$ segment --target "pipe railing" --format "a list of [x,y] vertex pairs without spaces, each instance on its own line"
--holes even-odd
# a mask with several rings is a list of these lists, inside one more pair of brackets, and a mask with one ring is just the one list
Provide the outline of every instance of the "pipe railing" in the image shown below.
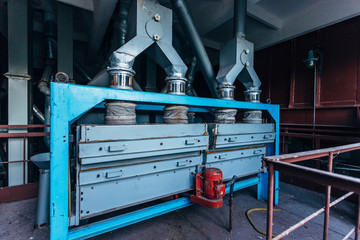
[[[344,239],[349,238],[354,231],[355,233],[355,239],[359,240],[360,216],[360,179],[335,173],[332,173],[333,160],[338,154],[356,150],[360,150],[360,143],[356,143],[342,146],[317,150],[267,157],[264,158],[264,162],[268,167],[269,180],[268,191],[267,229],[267,240],[280,239],[288,235],[295,230],[323,212],[325,212],[324,221],[323,239],[328,240],[328,235],[330,208],[339,202],[345,199],[354,193],[358,195],[357,218],[355,230],[354,228],[346,235]],[[326,201],[325,206],[301,221],[287,229],[274,238],[273,237],[273,215],[274,193],[274,181],[275,171],[288,175],[293,176],[319,184],[327,186],[326,193]],[[316,159],[314,158],[328,157],[328,171],[325,171],[297,165],[291,163],[302,161]],[[338,189],[348,191],[348,193],[333,202],[330,202],[331,194],[331,187],[334,187]]]
[[[23,183],[25,186],[26,182],[26,163],[30,161],[31,160],[27,159],[26,152],[27,139],[31,137],[43,137],[50,136],[50,132],[28,132],[28,129],[35,128],[43,128],[50,127],[50,125],[34,124],[30,125],[0,125],[0,138],[10,139],[11,138],[22,138],[23,140],[23,154],[22,159],[17,159],[9,161],[0,161],[0,164],[16,164],[23,163],[22,175],[23,177]],[[27,132],[7,132],[10,130],[23,130]]]

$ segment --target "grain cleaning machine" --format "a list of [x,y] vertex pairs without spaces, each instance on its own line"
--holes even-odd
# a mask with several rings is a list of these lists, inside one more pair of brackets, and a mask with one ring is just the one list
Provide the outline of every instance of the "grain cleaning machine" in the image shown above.
[[[135,223],[191,205],[195,203],[214,208],[222,207],[224,194],[254,185],[258,185],[258,199],[267,200],[267,184],[266,169],[262,164],[262,156],[278,154],[279,136],[279,106],[259,103],[259,82],[253,68],[253,47],[241,34],[235,35],[221,55],[220,72],[216,80],[218,87],[218,98],[204,98],[185,95],[187,83],[186,73],[188,69],[172,46],[172,11],[162,6],[156,1],[146,1],[136,0],[130,9],[128,41],[111,55],[108,69],[109,77],[109,87],[97,87],[51,82],[51,111],[50,232],[51,239],[84,239]],[[144,51],[155,60],[166,72],[166,93],[133,91],[133,80],[136,72],[132,69],[136,56]],[[246,102],[233,101],[233,83],[239,75],[246,88]],[[85,123],[79,120],[94,108],[103,108],[105,113],[104,122]],[[172,4],[179,17],[180,22],[192,23],[184,2],[173,0]],[[162,111],[163,115],[153,122],[136,120],[138,110],[149,112]],[[243,111],[243,123],[236,123],[235,118],[237,111]],[[235,58],[228,59],[224,58],[232,45],[234,49]],[[193,123],[188,123],[188,112],[197,115]],[[198,55],[198,59],[205,65],[206,56]],[[202,117],[203,114],[210,116],[206,122]],[[196,31],[189,37],[196,39]]]

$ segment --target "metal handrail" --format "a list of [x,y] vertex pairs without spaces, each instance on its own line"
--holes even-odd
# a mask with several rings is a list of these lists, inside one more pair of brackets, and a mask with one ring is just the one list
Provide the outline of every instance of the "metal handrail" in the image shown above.
[[[335,173],[332,173],[333,159],[337,154],[356,150],[360,150],[360,143],[352,144],[335,147],[316,150],[294,153],[275,156],[265,157],[264,162],[268,167],[269,180],[268,191],[267,229],[267,240],[273,240],[273,230],[272,226],[273,222],[274,186],[275,171],[283,172],[287,175],[295,176],[303,179],[308,180],[327,186],[326,195],[326,202],[325,207],[312,214],[306,218],[279,234],[274,240],[280,239],[295,230],[323,212],[325,212],[324,221],[323,239],[328,240],[328,235],[330,208],[339,202],[345,199],[354,193],[358,194],[358,217],[355,229],[353,229],[344,237],[349,237],[355,230],[355,239],[359,240],[360,216],[360,179]],[[297,165],[291,163],[319,158],[320,157],[328,157],[328,171],[325,171]],[[349,191],[349,193],[330,203],[331,191],[331,186],[342,190]]]
[[19,130],[24,130],[24,132],[0,132],[0,138],[22,138],[23,140],[23,159],[21,160],[5,161],[0,161],[0,164],[14,164],[23,163],[23,183],[25,186],[26,182],[26,165],[25,163],[30,161],[26,156],[26,146],[27,142],[26,139],[30,137],[39,137],[50,136],[50,132],[28,132],[27,129],[34,128],[44,128],[49,127],[49,125],[37,124],[31,124],[29,125],[0,125],[0,130],[4,130],[6,131],[10,130],[10,129],[15,131]]

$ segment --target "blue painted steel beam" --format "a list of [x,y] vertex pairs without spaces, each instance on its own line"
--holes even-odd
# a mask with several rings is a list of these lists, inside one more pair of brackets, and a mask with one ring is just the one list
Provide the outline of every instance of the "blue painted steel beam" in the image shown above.
[[[101,234],[136,223],[170,212],[176,210],[189,206],[194,204],[187,198],[181,198],[174,200],[149,207],[128,213],[115,217],[104,220],[91,224],[69,230],[68,239],[84,239],[92,237]],[[255,185],[259,183],[259,178],[255,177],[239,182],[235,183],[234,187],[234,191],[242,189]],[[226,188],[226,193],[229,193],[230,187]]]
[[[142,104],[138,104],[136,108],[136,110],[154,111],[163,111],[163,110],[165,106],[163,105],[158,105]],[[190,107],[189,110],[189,112],[204,112],[213,114],[215,110],[213,109],[204,108],[198,107]],[[95,108],[105,108],[105,104],[103,101],[95,106]]]
[[173,211],[179,209],[192,205],[189,199],[185,198],[182,198],[174,200],[135,211],[115,217],[111,218],[81,227],[75,229],[71,229],[68,235],[68,239],[85,239],[114,230],[120,228],[139,222]]
[[264,110],[269,112],[275,123],[276,129],[275,154],[278,154],[279,142],[279,105],[274,105],[257,103],[233,101],[225,100],[166,94],[122,90],[60,83],[51,82],[50,86],[51,90],[51,128],[50,137],[51,141],[50,148],[51,153],[50,192],[50,239],[59,239],[63,240],[68,238],[68,214],[69,184],[68,180],[69,160],[69,124],[73,122],[82,115],[98,104],[106,100],[118,100],[157,105],[186,105],[192,107],[215,108],[226,108],[247,109]]

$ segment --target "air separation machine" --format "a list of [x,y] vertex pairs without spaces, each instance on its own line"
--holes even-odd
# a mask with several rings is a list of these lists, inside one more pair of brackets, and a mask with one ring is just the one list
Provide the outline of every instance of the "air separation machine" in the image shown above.
[[[171,1],[175,12],[187,35],[209,86],[218,98],[203,98],[185,95],[188,84],[186,76],[187,68],[172,45],[172,10],[161,5],[155,0],[135,0],[129,10],[128,41],[112,54],[107,70],[109,75],[109,87],[96,87],[51,82],[51,150],[50,233],[51,239],[84,239],[135,223],[194,204],[198,204],[212,208],[222,208],[225,194],[254,185],[258,185],[258,199],[267,200],[267,186],[266,167],[262,165],[262,156],[278,154],[279,128],[279,106],[259,103],[260,82],[253,68],[254,45],[244,38],[244,23],[246,12],[246,1],[235,0],[235,17],[234,38],[222,47],[220,53],[220,69],[216,77],[210,77],[213,73],[203,45],[191,19],[186,3],[180,0]],[[142,92],[133,90],[135,72],[132,67],[137,56],[143,51],[167,72],[165,93]],[[102,124],[91,124],[78,121],[93,108],[105,109],[105,118]],[[136,114],[140,111],[145,112],[160,111],[164,113],[155,122],[139,121]],[[237,78],[245,87],[245,102],[234,101],[234,82]],[[242,111],[244,116],[241,123],[234,122],[237,111]],[[205,122],[201,117],[204,113],[211,117]],[[197,116],[189,122],[188,116]]]

